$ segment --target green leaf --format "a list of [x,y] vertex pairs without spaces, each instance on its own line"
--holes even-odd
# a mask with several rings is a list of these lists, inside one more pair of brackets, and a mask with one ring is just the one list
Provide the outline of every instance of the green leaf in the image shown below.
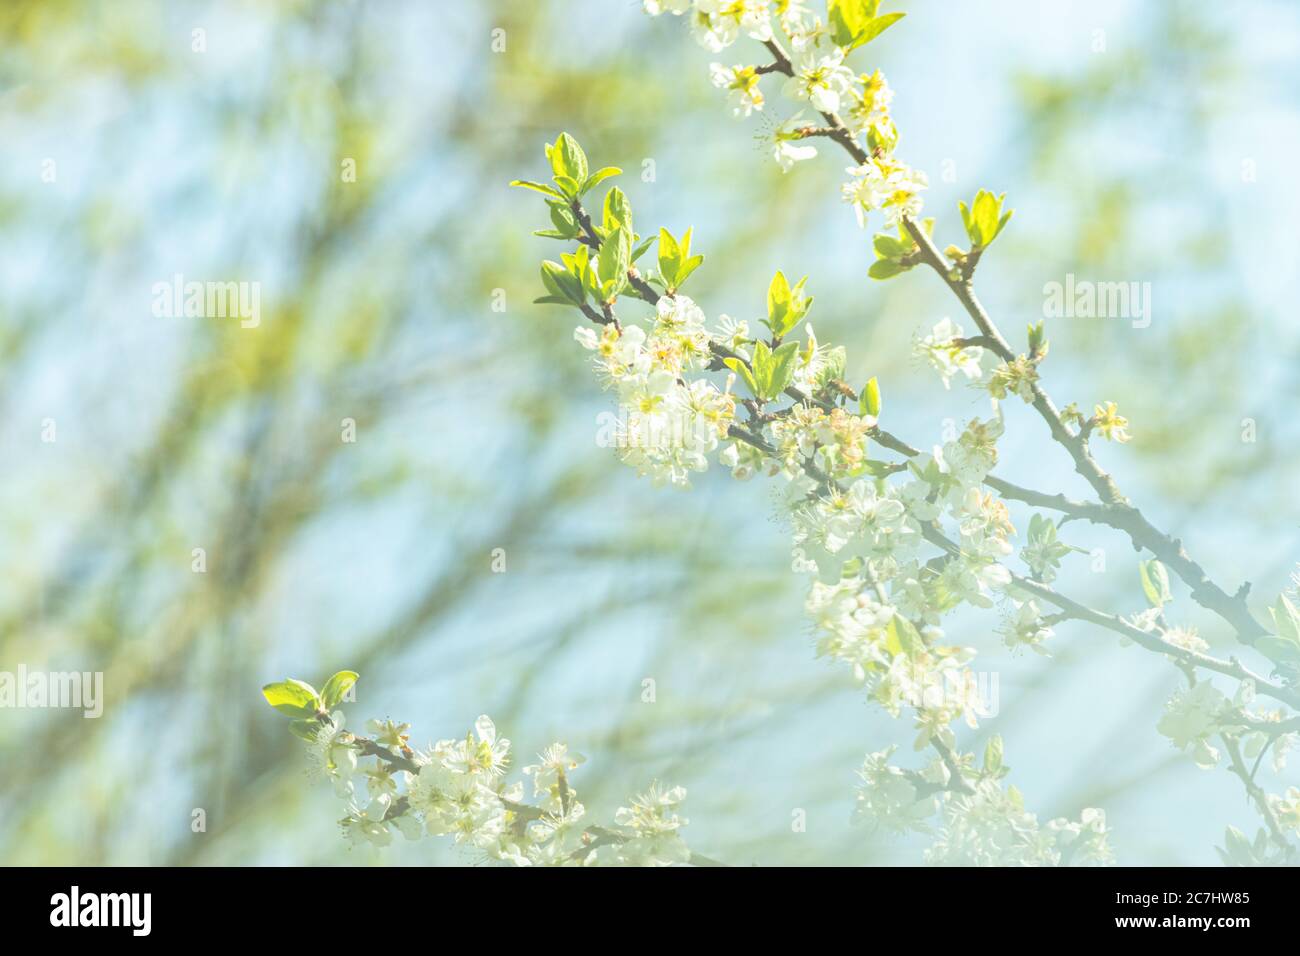
[[605,167],[593,173],[584,180],[581,185],[581,193],[584,194],[606,179],[621,174],[622,170],[619,167]]
[[1220,855],[1226,865],[1248,867],[1256,865],[1257,861],[1251,843],[1245,835],[1234,826],[1229,825],[1225,832],[1225,848],[1219,850]]
[[788,281],[782,271],[778,270],[771,280],[767,294],[768,326],[776,334],[776,330],[781,327],[790,308],[791,302],[791,291]]
[[704,255],[698,254],[685,260],[679,269],[673,287],[678,289],[685,281],[704,261]]
[[627,272],[631,262],[631,232],[625,226],[620,226],[602,241],[598,254],[596,272],[601,284],[601,294],[603,301],[608,302],[617,297],[627,285]]
[[[845,377],[847,365],[847,351],[844,346],[835,346],[828,349],[822,348],[822,368],[817,372],[814,382],[818,388],[826,387],[833,380],[841,380]],[[805,362],[810,362],[817,347],[814,339],[810,339],[802,354]]]
[[895,23],[903,18],[905,14],[901,12],[896,12],[872,18],[856,36],[852,42],[851,49],[865,45],[878,36]]
[[828,5],[829,22],[832,30],[832,38],[839,47],[851,48],[855,45],[856,38],[864,31],[875,16],[880,0],[829,0]]
[[577,196],[580,186],[586,181],[588,174],[588,166],[585,154],[577,142],[566,132],[562,132],[553,147],[548,148],[548,155],[557,181],[563,177],[571,183],[571,188],[565,191],[570,195]]
[[874,417],[879,417],[882,405],[878,379],[873,376],[866,384],[860,396],[860,413]]
[[886,647],[894,654],[901,652],[911,656],[924,647],[923,641],[913,625],[903,617],[896,614],[890,620],[887,630]]
[[972,217],[977,231],[980,237],[979,244],[986,246],[992,241],[996,234],[1002,199],[987,191],[981,190],[977,194],[972,211]]
[[333,710],[355,684],[359,677],[356,672],[346,670],[337,672],[330,677],[321,691],[320,695],[324,708],[328,711]]
[[1045,331],[1045,325],[1043,321],[1040,321],[1036,324],[1029,324],[1027,328],[1028,334],[1028,342],[1029,350],[1031,355],[1040,351],[1045,351],[1046,344]]
[[912,248],[911,244],[887,234],[877,234],[873,240],[873,248],[879,258],[884,259],[898,259],[910,252]]
[[989,191],[980,189],[970,207],[959,201],[959,206],[966,231],[973,248],[987,247],[997,237],[1011,217],[1013,210],[1008,210],[1003,214],[1002,209],[1005,198],[1005,193],[996,196]]
[[[661,243],[660,272],[669,290],[674,291],[682,286],[686,280],[704,261],[704,255],[690,256],[690,249],[693,229],[687,228],[679,245],[666,231],[662,230],[660,236]],[[663,240],[665,236],[671,241],[668,257],[663,256]]]
[[766,399],[768,395],[768,388],[771,378],[773,363],[771,350],[765,342],[760,340],[755,342],[755,346],[751,363],[751,369],[757,386],[756,395],[761,399]]
[[1148,600],[1153,607],[1161,607],[1172,600],[1168,574],[1163,564],[1157,559],[1152,559],[1141,562],[1139,568],[1143,590]]
[[581,229],[575,216],[565,203],[561,201],[552,200],[547,202],[550,209],[550,217],[557,231],[564,233],[570,238],[577,238]]
[[724,358],[724,364],[742,378],[751,392],[756,398],[759,397],[759,390],[754,377],[750,369],[740,358]]
[[777,271],[770,284],[767,297],[768,317],[764,322],[778,340],[782,338],[797,326],[810,309],[813,301],[812,297],[804,297],[802,290],[807,280],[806,275],[792,289],[782,271]]
[[603,225],[606,230],[610,230],[622,225],[630,232],[633,228],[632,221],[632,212],[630,203],[622,190],[615,186],[610,188],[606,194],[603,206]]
[[1279,636],[1287,640],[1300,644],[1300,612],[1288,598],[1285,594],[1281,594],[1278,601],[1274,607],[1269,610]]
[[1044,545],[1054,542],[1057,537],[1057,526],[1042,514],[1035,513],[1031,515],[1028,531],[1029,540],[1033,543]]
[[995,238],[1005,227],[1007,223],[1012,217],[1014,210],[1007,210],[1001,217],[997,225],[993,238]]
[[544,260],[541,266],[541,278],[549,295],[572,305],[581,305],[585,300],[582,284],[577,276],[560,264],[550,260]]
[[783,344],[772,353],[772,371],[766,387],[766,399],[774,399],[778,396],[790,385],[797,367],[799,348],[799,343],[794,341]]
[[262,693],[270,705],[279,712],[298,718],[312,718],[321,709],[321,701],[316,691],[311,685],[297,679],[288,679],[282,681],[265,685],[262,689]]
[[659,233],[658,262],[660,274],[671,291],[676,289],[676,279],[684,257],[680,246],[676,239],[665,229],[661,228]]
[[754,353],[751,364],[756,396],[765,401],[774,399],[782,393],[792,380],[797,366],[799,347],[799,342],[785,343],[773,351],[765,342],[760,340],[755,343]]
[[903,646],[895,621],[897,619],[891,619],[886,632],[886,643],[885,648],[891,656],[896,656],[902,652]]
[[995,734],[986,744],[983,757],[984,770],[989,773],[996,773],[1003,767],[1004,745],[1001,736]]
[[599,301],[601,297],[601,283],[590,263],[590,251],[586,245],[581,245],[572,253],[562,253],[561,257],[570,274],[574,277],[583,296],[583,302],[587,296]]
[[870,278],[878,280],[886,280],[908,270],[898,262],[890,259],[877,259],[869,269],[868,274]]
[[520,180],[514,180],[509,184],[513,187],[520,187],[530,189],[556,199],[563,200],[564,198],[563,194],[551,186],[537,182]]
[[631,262],[634,263],[643,256],[652,244],[656,241],[657,237],[651,236],[646,238],[634,247],[631,254]]

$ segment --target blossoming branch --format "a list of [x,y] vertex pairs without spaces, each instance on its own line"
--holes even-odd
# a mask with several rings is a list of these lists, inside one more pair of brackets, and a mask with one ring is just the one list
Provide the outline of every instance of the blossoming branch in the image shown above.
[[[955,379],[987,393],[991,413],[926,451],[885,429],[881,381],[854,368],[844,347],[819,340],[809,319],[814,303],[807,277],[772,276],[760,321],[720,314],[712,321],[682,289],[703,262],[691,229],[637,232],[630,199],[614,184],[590,207],[588,197],[621,170],[590,167],[584,150],[566,133],[545,147],[551,181],[515,181],[544,196],[551,226],[536,233],[565,247],[541,265],[542,303],[573,309],[585,320],[572,334],[621,408],[612,442],[620,458],[656,484],[684,488],[716,462],[742,481],[761,475],[776,480],[791,533],[792,571],[810,578],[806,607],[818,654],[842,665],[886,713],[911,720],[914,750],[930,755],[913,767],[895,764],[893,744],[866,754],[854,814],[870,828],[929,833],[928,862],[959,864],[1086,864],[1112,861],[1105,813],[1094,807],[1041,825],[1009,778],[1002,741],[995,735],[979,755],[962,751],[955,726],[977,727],[983,714],[972,647],[950,636],[947,619],[961,607],[999,614],[997,630],[1006,648],[1050,655],[1057,625],[1070,620],[1090,624],[1175,664],[1187,678],[1155,722],[1157,730],[1204,767],[1227,765],[1263,819],[1255,838],[1228,827],[1220,854],[1234,865],[1294,861],[1300,789],[1270,792],[1258,781],[1264,759],[1279,773],[1300,729],[1300,613],[1286,593],[1276,599],[1266,628],[1248,607],[1249,585],[1229,592],[1124,495],[1092,455],[1092,441],[1129,442],[1131,425],[1111,400],[1057,407],[1039,376],[1050,350],[1045,324],[1029,326],[1023,351],[1013,347],[978,299],[973,283],[980,261],[1011,220],[1004,196],[984,189],[958,208],[965,245],[936,245],[936,220],[921,217],[926,176],[902,161],[887,78],[864,63],[871,43],[903,17],[872,0],[830,0],[824,7],[799,0],[644,0],[647,13],[681,15],[705,50],[717,54],[748,38],[763,55],[759,62],[713,62],[707,74],[740,119],[769,108],[770,96],[784,96],[799,112],[773,129],[770,154],[784,171],[815,157],[822,142],[844,150],[850,161],[841,194],[862,227],[880,221],[868,275],[883,282],[922,266],[940,278],[973,324],[970,332],[947,318],[916,338],[915,349],[948,389]],[[501,780],[506,747],[486,717],[468,738],[410,751],[403,726],[375,726],[376,738],[345,733],[328,685],[317,700],[299,687],[297,728],[328,777],[348,784],[358,756],[377,759],[367,774],[370,803],[350,806],[344,832],[385,843],[389,828],[449,835],[514,863],[691,861],[677,834],[680,790],[655,791],[617,813],[614,830],[585,826],[567,774],[577,765],[557,743],[530,769],[541,804],[528,810]],[[1078,549],[1061,538],[1064,525],[1080,519],[1120,532],[1144,555],[1135,574],[1146,608],[1118,614],[1086,605],[1058,585]],[[1007,401],[1027,403],[1097,497],[1089,501],[1018,485],[995,473]],[[1194,629],[1176,622],[1172,572],[1259,663],[1215,657]],[[1011,506],[1031,510],[1017,551]]]

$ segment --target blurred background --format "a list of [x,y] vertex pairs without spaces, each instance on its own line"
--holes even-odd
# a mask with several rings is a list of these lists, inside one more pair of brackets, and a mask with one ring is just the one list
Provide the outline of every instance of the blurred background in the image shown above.
[[[849,825],[855,772],[864,754],[895,742],[910,765],[911,726],[868,707],[846,672],[815,660],[772,489],[712,470],[688,493],[653,488],[596,445],[597,415],[609,408],[572,339],[575,313],[537,305],[539,259],[558,256],[540,198],[506,183],[547,176],[541,144],[568,129],[598,165],[619,165],[641,229],[691,227],[706,263],[687,288],[708,313],[758,318],[772,271],[808,276],[818,339],[848,345],[851,381],[880,376],[887,428],[924,447],[987,408],[987,400],[912,364],[910,339],[956,307],[922,270],[883,284],[865,278],[873,253],[838,194],[846,158],[830,147],[784,176],[753,137],[795,111],[769,86],[770,116],[734,121],[707,77],[708,62],[764,62],[752,40],[710,56],[675,17],[647,18],[635,0],[290,2],[7,2],[0,6],[0,463],[0,669],[103,671],[106,701],[100,720],[73,710],[0,710],[0,862],[8,864],[468,864],[476,859],[438,840],[348,852],[334,824],[343,809],[328,787],[307,781],[301,747],[259,695],[261,684],[291,675],[316,682],[345,666],[362,674],[349,722],[388,716],[412,723],[415,744],[460,735],[485,711],[514,742],[517,767],[555,738],[588,755],[574,783],[596,819],[656,778],[686,786],[691,847],[732,864],[916,863],[922,842],[890,840]],[[941,245],[962,239],[955,203],[983,187],[1006,192],[1017,216],[980,268],[983,301],[1013,339],[1042,315],[1044,283],[1077,278],[1152,283],[1151,326],[1107,319],[1050,321],[1046,384],[1059,403],[1117,400],[1135,440],[1097,451],[1131,496],[1230,589],[1249,578],[1261,608],[1283,588],[1300,552],[1294,454],[1297,444],[1300,7],[1288,2],[913,2],[904,21],[853,59],[887,72],[905,160],[928,172]],[[1168,663],[1078,623],[1059,627],[1050,659],[1003,651],[991,613],[952,620],[951,635],[982,650],[976,668],[998,674],[998,715],[958,737],[966,750],[1001,732],[1014,782],[1041,819],[1104,806],[1122,864],[1209,864],[1229,822],[1253,834],[1259,822],[1228,773],[1200,771],[1154,730],[1163,702],[1182,678]],[[1064,540],[1105,556],[1067,558],[1061,589],[1118,613],[1142,609],[1135,552],[1119,537],[1068,524]],[[1034,416],[1010,405],[1000,475],[1047,491],[1087,492]],[[191,279],[261,283],[261,323],[153,314],[153,285]],[[1175,588],[1179,615],[1224,655],[1239,650]]]

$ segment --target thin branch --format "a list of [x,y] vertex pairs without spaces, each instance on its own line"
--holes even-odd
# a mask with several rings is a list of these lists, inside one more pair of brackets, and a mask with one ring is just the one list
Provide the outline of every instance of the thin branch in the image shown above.
[[[391,769],[418,775],[420,768],[411,758],[409,748],[404,748],[405,755],[393,753],[389,748],[370,738],[354,735],[354,743],[362,756],[373,756],[388,763]],[[625,835],[603,827],[591,826],[583,831],[583,848],[574,854],[580,854],[603,845],[615,845],[623,843],[628,839]],[[498,795],[499,800],[505,809],[515,814],[517,823],[523,825],[531,821],[546,817],[547,813],[539,807],[510,800]],[[410,809],[409,797],[403,796],[395,800],[383,817],[386,822],[404,814]],[[689,860],[690,864],[703,867],[724,867],[728,865],[715,859],[692,851]]]
[[[1150,551],[1184,580],[1192,590],[1192,598],[1230,624],[1244,643],[1252,644],[1255,639],[1268,633],[1252,615],[1247,605],[1248,583],[1231,596],[1209,578],[1204,569],[1187,554],[1180,541],[1157,529],[1121,494],[1117,485],[1093,458],[1088,443],[1089,429],[1072,432],[1041,385],[1034,381],[1032,405],[1048,425],[1053,438],[1068,451],[1078,472],[1088,481],[1104,504],[1115,506],[1103,522],[1126,533],[1137,546]],[[1014,360],[1015,354],[974,293],[970,273],[954,272],[926,232],[911,217],[904,217],[902,223],[917,245],[921,260],[927,263],[947,285],[976,324],[989,349],[1005,362]],[[814,132],[837,141],[859,165],[866,163],[869,156],[836,114],[821,113],[829,128]],[[765,42],[775,61],[763,71],[793,75],[792,61],[776,39]]]
[[[1186,553],[1180,541],[1159,530],[1123,496],[1113,478],[1100,467],[1092,455],[1088,442],[1088,430],[1072,432],[1041,385],[1036,381],[1031,384],[1033,399],[1031,404],[1048,425],[1051,436],[1070,453],[1076,471],[1089,482],[1108,509],[1099,514],[1102,522],[1127,534],[1136,546],[1148,550],[1179,575],[1191,589],[1193,599],[1232,625],[1242,643],[1252,644],[1255,639],[1268,633],[1251,614],[1247,604],[1248,583],[1231,596],[1210,579],[1203,568]],[[990,344],[988,348],[1005,361],[1014,361],[1014,353],[977,298],[969,280],[953,273],[926,232],[908,217],[903,219],[904,226],[920,249],[925,260],[956,296]]]
[[[1300,692],[1272,681],[1246,667],[1235,658],[1224,660],[1168,643],[1155,633],[1143,630],[1117,616],[1092,608],[1057,591],[1048,585],[1009,571],[1016,586],[1055,606],[1071,618],[1095,624],[1122,636],[1147,649],[1188,665],[1203,668],[1241,680],[1254,681],[1258,692],[1294,708],[1300,708]],[[922,524],[922,534],[927,540],[939,547],[951,558],[961,554],[961,548],[932,524]]]
[[1287,851],[1288,856],[1294,855],[1295,847],[1286,836],[1280,825],[1273,808],[1268,801],[1266,793],[1255,783],[1245,767],[1238,742],[1229,735],[1221,733],[1220,737],[1229,755],[1231,771],[1241,779],[1249,799],[1254,802],[1274,841]]
[[[824,132],[819,132],[815,135],[823,135],[835,140],[854,158],[858,165],[864,165],[868,160],[869,156],[837,114],[819,111],[829,128]],[[763,69],[763,73],[776,72],[793,77],[793,66],[789,57],[779,42],[774,38],[763,43],[774,57],[774,62]]]

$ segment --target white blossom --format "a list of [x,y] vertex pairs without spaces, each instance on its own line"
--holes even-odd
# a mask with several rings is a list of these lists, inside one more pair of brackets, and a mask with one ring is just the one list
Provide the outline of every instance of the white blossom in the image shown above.
[[786,82],[785,93],[793,98],[808,101],[815,110],[825,113],[835,113],[840,107],[841,97],[847,93],[853,81],[853,72],[843,64],[844,51],[837,47],[828,54],[822,55],[812,50],[804,52],[793,66],[793,74]]
[[738,65],[730,68],[715,62],[710,65],[710,77],[714,87],[728,91],[728,101],[735,116],[749,116],[754,110],[762,110],[764,103],[764,97],[759,86],[759,75],[752,66]]
[[914,352],[938,370],[945,388],[949,388],[951,379],[959,373],[969,379],[975,379],[981,376],[980,360],[983,350],[978,346],[965,346],[954,344],[954,340],[964,337],[962,328],[945,316],[928,335],[917,341]]

